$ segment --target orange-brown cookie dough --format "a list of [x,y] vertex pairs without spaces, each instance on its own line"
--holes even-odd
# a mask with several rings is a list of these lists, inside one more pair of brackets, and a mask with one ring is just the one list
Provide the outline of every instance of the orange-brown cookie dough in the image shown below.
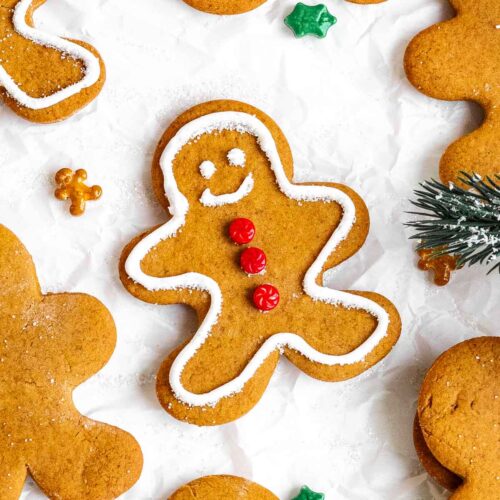
[[[166,410],[178,419],[201,425],[217,425],[237,419],[251,409],[261,398],[282,354],[311,377],[326,381],[341,381],[362,373],[386,356],[399,337],[401,325],[397,311],[387,299],[372,292],[341,292],[322,286],[323,272],[352,256],[364,243],[369,227],[368,211],[361,198],[348,187],[334,183],[293,184],[293,161],[287,141],[278,126],[260,110],[237,101],[214,101],[191,108],[173,122],[160,141],[153,162],[153,184],[160,203],[172,214],[169,222],[134,239],[125,249],[120,264],[121,279],[128,290],[139,299],[156,304],[187,304],[197,312],[199,327],[194,337],[172,352],[161,366],[157,381],[158,398]],[[251,266],[247,267],[246,252],[251,248],[261,250],[250,256]]]
[[115,498],[130,488],[138,479],[142,468],[142,455],[139,445],[131,435],[115,427],[92,420],[81,415],[73,405],[72,390],[103,367],[114,350],[116,335],[113,319],[107,309],[95,298],[87,295],[63,293],[42,295],[33,262],[26,249],[13,233],[0,224],[0,499],[13,500],[19,498],[28,473],[49,498],[102,500]]
[[44,123],[55,122],[67,118],[91,102],[99,93],[105,81],[105,69],[103,61],[95,48],[83,42],[64,39],[33,29],[33,12],[46,0],[0,0],[0,97],[17,114],[31,121]]
[[451,498],[459,500],[500,499],[500,477],[498,471],[500,460],[499,431],[500,423],[500,337],[480,337],[463,342],[453,347],[440,356],[426,375],[422,386],[418,403],[414,435],[417,452],[424,466],[440,484],[455,491]]
[[431,477],[440,485],[450,491],[455,491],[462,483],[461,478],[443,466],[431,453],[425,441],[418,419],[418,415],[416,415],[414,420],[413,437],[414,444],[417,455],[422,465]]
[[[268,0],[183,0],[189,5],[198,10],[212,14],[225,15],[232,15],[245,13],[254,9],[255,9],[263,4]],[[347,0],[353,3],[364,4],[371,4],[380,3],[386,0]]]
[[440,176],[443,183],[452,182],[462,185],[458,180],[462,171],[478,174],[486,178],[500,172],[500,2],[493,0],[449,0],[456,11],[456,16],[449,20],[430,27],[415,37],[407,49],[405,56],[405,67],[408,78],[417,89],[431,97],[446,100],[464,100],[473,101],[482,106],[485,112],[485,118],[482,127],[451,144],[440,161]]
[[202,500],[278,500],[278,497],[265,488],[253,482],[239,477],[226,475],[208,476],[197,479],[183,486],[171,495],[168,500],[191,500],[195,498]]

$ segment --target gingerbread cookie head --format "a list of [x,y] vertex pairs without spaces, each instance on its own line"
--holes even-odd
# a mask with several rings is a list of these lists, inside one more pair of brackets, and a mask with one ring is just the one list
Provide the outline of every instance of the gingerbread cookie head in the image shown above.
[[65,119],[91,102],[99,93],[105,81],[105,70],[103,61],[95,49],[84,42],[68,40],[39,31],[33,27],[33,12],[46,0],[0,0],[0,98],[19,115],[34,122],[53,122]]
[[409,79],[416,88],[430,97],[446,100],[462,100],[475,101],[485,109],[485,119],[483,125],[477,130],[453,143],[447,150],[441,160],[440,169],[440,176],[443,182],[453,182],[463,186],[459,179],[461,172],[476,173],[483,177],[490,176],[500,172],[500,117],[498,110],[500,103],[500,61],[498,55],[500,51],[500,2],[488,0],[451,0],[456,12],[456,17],[431,27],[421,33],[414,38],[407,49],[405,56],[405,68]]
[[222,499],[229,500],[278,500],[278,497],[265,488],[253,482],[240,477],[225,475],[220,475],[216,476],[208,476],[197,479],[181,487],[169,497],[169,500],[191,500],[195,498],[206,500],[218,500]]
[[[255,9],[265,3],[268,0],[184,0],[187,4],[196,9],[208,13],[222,15],[229,15],[242,14]],[[347,0],[353,3],[362,4],[374,4],[382,2],[386,0]]]
[[172,353],[163,363],[158,376],[157,391],[160,402],[176,418],[203,425],[219,424],[236,419],[254,406],[262,395],[282,353],[305,373],[319,379],[333,381],[353,377],[380,361],[391,349],[400,334],[400,321],[396,310],[388,300],[370,292],[344,292],[322,287],[323,271],[349,258],[363,244],[368,228],[368,213],[362,200],[347,187],[335,184],[293,184],[293,159],[284,135],[273,121],[259,110],[246,104],[232,101],[215,101],[194,107],[175,120],[161,139],[153,163],[153,183],[161,203],[169,210],[171,218],[166,224],[136,239],[126,249],[121,260],[121,278],[129,291],[142,300],[162,304],[183,303],[191,306],[198,313],[199,327],[192,339]]
[[139,446],[132,436],[117,428],[86,418],[77,411],[72,402],[72,390],[102,368],[113,352],[116,339],[115,329],[112,317],[105,307],[93,297],[79,294],[56,294],[42,295],[31,257],[16,236],[0,224],[0,482],[0,498],[7,500],[18,499],[28,472],[49,498],[108,499],[116,497],[131,487],[138,479],[142,466],[142,456]]
[[[480,337],[463,342],[455,346],[440,356],[428,372],[423,383],[418,403],[418,422],[426,447],[418,445],[422,461],[431,474],[447,487],[458,487],[452,498],[467,500],[498,498],[499,488],[498,464],[500,463],[500,449],[498,445],[500,406],[499,382],[500,376],[500,337]],[[427,458],[428,454],[432,455],[440,467]],[[459,486],[460,482],[456,476],[463,479],[463,484]]]

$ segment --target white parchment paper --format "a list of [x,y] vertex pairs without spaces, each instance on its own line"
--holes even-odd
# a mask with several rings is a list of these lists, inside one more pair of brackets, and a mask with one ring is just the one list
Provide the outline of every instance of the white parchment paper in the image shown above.
[[[359,6],[339,0],[324,0],[338,21],[326,39],[295,39],[282,22],[293,7],[294,0],[272,0],[248,15],[224,18],[196,12],[179,0],[48,0],[36,15],[38,26],[54,33],[90,41],[100,50],[107,64],[108,81],[100,97],[76,117],[55,125],[31,125],[0,104],[0,220],[20,237],[35,259],[43,291],[79,291],[97,295],[112,311],[118,327],[118,344],[111,360],[103,370],[76,390],[74,400],[82,414],[120,426],[137,436],[146,458],[142,478],[124,499],[164,499],[182,484],[205,474],[226,473],[246,476],[273,490],[280,498],[289,499],[303,483],[334,500],[443,499],[447,496],[422,471],[412,446],[412,422],[419,387],[426,370],[441,351],[468,337],[497,334],[500,321],[498,276],[485,277],[485,269],[466,269],[455,275],[451,284],[440,290],[416,266],[416,258],[403,225],[408,196],[419,181],[437,175],[438,161],[448,143],[478,124],[481,112],[470,104],[437,102],[420,94],[406,81],[401,60],[409,39],[423,28],[452,14],[446,0],[391,0],[378,6]],[[187,107],[212,98],[238,98],[260,107],[281,125],[295,154],[297,180],[332,180],[348,184],[362,195],[370,208],[372,227],[366,246],[353,258],[332,272],[328,284],[343,289],[373,290],[388,296],[400,309],[404,327],[401,340],[383,363],[355,380],[332,384],[312,380],[283,360],[262,400],[249,414],[234,423],[214,428],[202,428],[180,423],[163,411],[156,400],[154,378],[162,359],[194,330],[194,316],[181,306],[149,306],[131,297],[118,280],[117,263],[122,247],[141,231],[166,219],[151,192],[150,163],[158,138],[171,121]],[[63,166],[88,169],[89,181],[103,186],[104,196],[79,219],[70,218],[66,205],[52,198],[54,172]],[[44,498],[34,485],[28,482],[22,499]]]

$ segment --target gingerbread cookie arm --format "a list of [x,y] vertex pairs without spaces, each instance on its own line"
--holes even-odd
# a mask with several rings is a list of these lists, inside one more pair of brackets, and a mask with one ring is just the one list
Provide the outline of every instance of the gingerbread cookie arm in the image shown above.
[[82,42],[63,39],[40,31],[33,27],[32,15],[34,10],[42,4],[45,0],[4,0],[0,12],[0,35],[3,31],[3,39],[0,39],[0,47],[3,57],[0,63],[0,96],[19,115],[36,122],[54,122],[68,117],[92,101],[100,91],[105,79],[105,70],[103,61],[95,49],[91,46]]
[[451,101],[463,100],[477,102],[485,110],[485,118],[481,128],[459,139],[448,147],[440,163],[440,176],[443,183],[452,182],[463,186],[458,180],[461,171],[492,177],[500,172],[500,116],[498,109],[500,102],[500,62],[498,56],[500,49],[500,3],[487,0],[450,0],[456,11],[456,17],[433,26],[418,34],[410,43],[405,54],[405,70],[410,81],[418,90],[431,97]]

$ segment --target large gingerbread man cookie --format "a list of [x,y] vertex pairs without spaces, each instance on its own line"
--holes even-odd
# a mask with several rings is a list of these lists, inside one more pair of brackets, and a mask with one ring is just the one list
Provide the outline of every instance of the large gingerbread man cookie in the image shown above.
[[190,500],[194,499],[211,500],[278,500],[278,497],[265,488],[253,482],[240,477],[225,475],[212,476],[207,476],[194,480],[180,488],[170,496],[168,500]]
[[409,79],[416,88],[430,97],[446,100],[465,100],[477,102],[485,109],[485,120],[480,128],[450,145],[441,160],[440,167],[440,176],[443,182],[452,182],[464,186],[459,180],[460,172],[464,171],[494,178],[494,174],[500,172],[500,2],[493,0],[450,0],[456,11],[456,17],[428,28],[414,38],[407,49],[405,56],[405,68]]
[[[241,14],[255,9],[265,3],[268,0],[183,0],[188,4],[198,10],[212,14],[225,15],[230,15]],[[382,2],[386,0],[347,0],[353,3],[364,4],[374,4]]]
[[0,98],[19,115],[34,122],[53,122],[65,119],[91,102],[99,93],[105,81],[105,68],[102,59],[93,47],[83,42],[63,39],[40,31],[33,27],[33,12],[46,0],[0,0]]
[[157,381],[157,394],[163,407],[176,418],[202,425],[220,424],[236,419],[252,408],[262,396],[282,354],[304,372],[319,380],[338,381],[358,375],[385,357],[399,337],[401,325],[397,311],[387,299],[371,292],[343,292],[322,286],[323,272],[349,258],[362,246],[368,231],[369,221],[367,209],[360,197],[347,187],[336,184],[293,184],[293,158],[284,135],[275,123],[261,111],[244,103],[229,101],[214,101],[194,107],[176,119],[160,141],[153,162],[153,182],[158,198],[172,216],[168,222],[131,242],[124,251],[121,262],[121,277],[128,291],[144,301],[161,304],[188,304],[198,313],[199,327],[193,337],[173,352],[161,366]]
[[104,366],[114,350],[116,335],[113,319],[107,309],[92,296],[77,294],[42,294],[31,257],[15,235],[0,224],[0,499],[13,500],[19,498],[28,472],[49,498],[102,500],[115,498],[133,485],[139,477],[142,466],[142,453],[134,437],[119,429],[84,417],[76,410],[72,400],[72,390]]
[[463,342],[451,348],[438,358],[425,377],[418,402],[415,436],[415,444],[419,457],[431,476],[444,486],[455,491],[451,498],[463,500],[490,499],[495,500],[500,498],[500,482],[498,468],[500,461],[500,398],[499,391],[500,369],[500,337],[480,337]]

